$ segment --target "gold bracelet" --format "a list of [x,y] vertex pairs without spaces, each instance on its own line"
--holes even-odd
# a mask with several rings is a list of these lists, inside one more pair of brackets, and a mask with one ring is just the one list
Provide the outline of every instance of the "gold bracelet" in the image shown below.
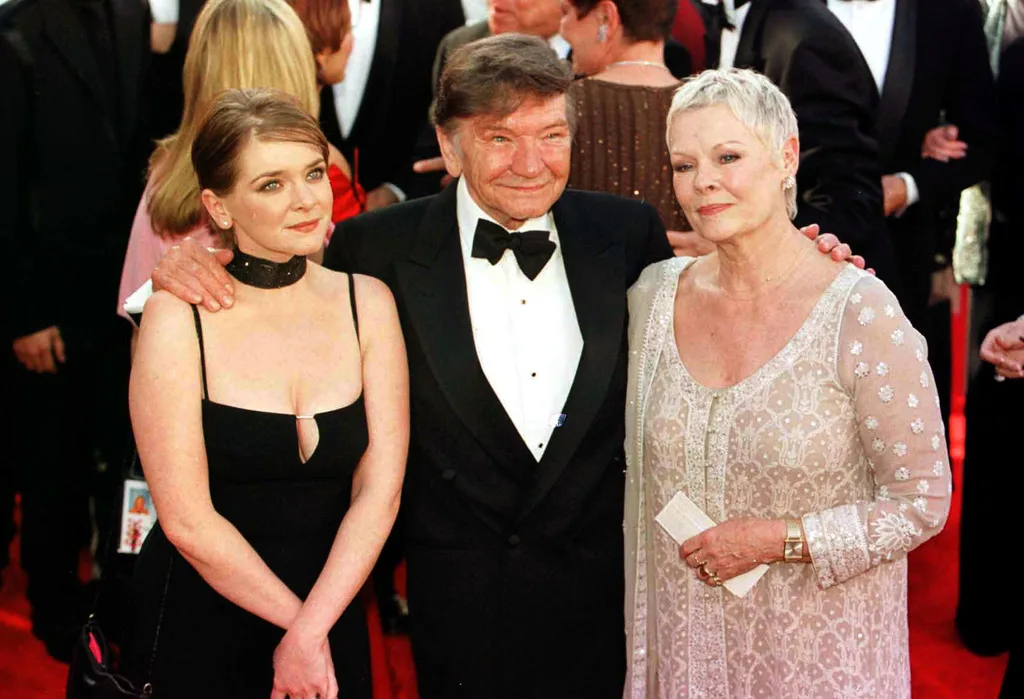
[[786,520],[786,524],[787,530],[784,542],[784,562],[795,562],[802,561],[804,557],[805,542],[801,527],[799,520]]

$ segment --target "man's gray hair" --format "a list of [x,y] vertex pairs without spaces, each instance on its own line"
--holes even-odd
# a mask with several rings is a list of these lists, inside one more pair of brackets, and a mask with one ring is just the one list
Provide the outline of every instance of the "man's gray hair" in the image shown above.
[[[667,119],[667,138],[676,118],[682,113],[720,105],[727,106],[741,123],[753,132],[773,157],[780,163],[784,144],[791,137],[798,137],[797,118],[787,97],[764,75],[748,69],[729,69],[725,70],[707,70],[684,81],[683,85],[675,92]],[[795,218],[797,211],[797,193],[795,187],[785,190],[787,208],[790,218]]]

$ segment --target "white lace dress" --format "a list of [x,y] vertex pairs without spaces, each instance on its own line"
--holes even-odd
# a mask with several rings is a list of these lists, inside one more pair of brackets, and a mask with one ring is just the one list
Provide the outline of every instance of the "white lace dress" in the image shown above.
[[[907,322],[893,295],[880,281],[850,266],[837,276],[791,341],[753,375],[730,388],[711,391],[689,376],[676,348],[672,319],[677,279],[691,259],[680,258],[650,266],[630,292],[631,356],[627,441],[626,560],[628,663],[626,698],[774,699],[899,698],[910,697],[907,609],[906,553],[937,533],[946,521],[951,485],[943,427],[924,340]],[[677,545],[653,519],[677,491],[682,491],[718,523],[734,517],[802,518],[813,563],[776,563],[744,599],[703,584],[679,557]]]

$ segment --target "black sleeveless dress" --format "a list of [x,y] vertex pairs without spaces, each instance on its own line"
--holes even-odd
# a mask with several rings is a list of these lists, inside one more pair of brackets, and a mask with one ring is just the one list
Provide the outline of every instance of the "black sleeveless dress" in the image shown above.
[[[350,501],[353,474],[368,444],[368,430],[362,396],[351,405],[315,415],[321,439],[306,464],[300,461],[295,416],[244,409],[215,403],[208,398],[202,328],[198,310],[193,306],[202,362],[203,386],[202,416],[212,501],[217,512],[232,523],[278,577],[302,600],[307,596],[323,568]],[[133,615],[123,658],[124,673],[140,686],[151,682],[155,699],[244,698],[269,699],[273,682],[272,656],[285,631],[230,602],[212,589],[169,542],[157,523],[141,549],[133,582]],[[369,699],[371,692],[369,646],[365,610],[360,596],[356,597],[330,632],[329,639],[340,695],[344,699]],[[357,338],[358,328],[351,276],[349,286]]]

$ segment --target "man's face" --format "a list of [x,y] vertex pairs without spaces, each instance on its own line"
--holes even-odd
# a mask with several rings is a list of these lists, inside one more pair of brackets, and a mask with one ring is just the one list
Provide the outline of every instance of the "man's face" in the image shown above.
[[488,24],[493,35],[514,32],[537,36],[546,39],[558,33],[561,16],[560,0],[489,0]]
[[560,96],[543,99],[527,99],[511,114],[501,117],[483,115],[463,120],[451,134],[438,127],[438,136],[448,172],[455,177],[464,176],[470,193],[476,203],[499,223],[511,230],[517,230],[525,221],[545,214],[565,190],[569,173],[571,149],[571,135],[566,113],[566,96]]

